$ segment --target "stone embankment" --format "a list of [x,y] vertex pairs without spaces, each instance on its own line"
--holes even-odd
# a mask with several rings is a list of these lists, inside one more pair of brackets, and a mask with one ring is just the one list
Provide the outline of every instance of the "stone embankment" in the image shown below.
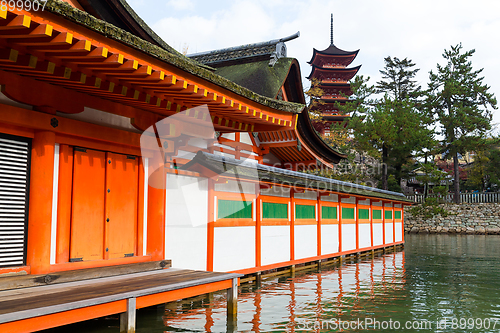
[[445,217],[440,215],[436,215],[429,219],[417,216],[413,216],[410,212],[410,207],[405,207],[405,233],[449,233],[472,234],[500,234],[500,203],[476,203],[472,204],[464,203],[459,205],[453,204],[444,204],[440,205],[450,214]]

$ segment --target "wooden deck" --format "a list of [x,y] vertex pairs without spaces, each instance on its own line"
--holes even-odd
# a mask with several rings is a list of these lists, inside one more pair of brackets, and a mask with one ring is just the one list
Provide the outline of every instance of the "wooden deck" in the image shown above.
[[168,269],[152,271],[79,281],[0,291],[0,332],[29,332],[118,313],[122,313],[121,318],[121,332],[135,332],[135,309],[141,308],[206,293],[228,289],[228,316],[234,315],[236,311],[235,305],[236,301],[235,292],[240,274],[209,272],[170,268]]

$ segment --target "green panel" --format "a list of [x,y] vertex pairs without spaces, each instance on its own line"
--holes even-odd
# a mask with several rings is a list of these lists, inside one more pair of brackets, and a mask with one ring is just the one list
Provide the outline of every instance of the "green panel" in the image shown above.
[[382,215],[381,210],[373,210],[373,219],[378,219],[378,220],[382,219]]
[[287,219],[288,217],[288,204],[263,202],[262,210],[263,209],[262,215],[264,219]]
[[222,200],[218,199],[218,219],[225,218],[252,218],[252,203],[250,200],[249,202],[229,200]]
[[315,219],[315,206],[309,205],[296,205],[296,211],[295,213],[296,219]]
[[354,219],[355,217],[355,212],[354,208],[342,208],[342,218],[345,219]]
[[337,219],[337,207],[322,206],[322,219]]
[[401,211],[395,211],[395,219],[401,219],[401,215],[402,217],[401,212]]
[[358,215],[359,219],[369,219],[369,209],[358,209]]
[[385,220],[392,220],[392,211],[387,211],[386,209],[385,214]]

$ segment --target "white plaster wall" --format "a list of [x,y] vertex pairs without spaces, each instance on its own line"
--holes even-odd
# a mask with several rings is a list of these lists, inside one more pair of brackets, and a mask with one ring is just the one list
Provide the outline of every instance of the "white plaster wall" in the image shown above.
[[354,224],[342,224],[342,251],[347,251],[356,249],[356,225]]
[[218,227],[214,228],[214,271],[224,272],[255,267],[255,227],[251,226],[247,226],[243,227]]
[[358,229],[359,227],[359,248],[363,248],[370,247],[371,245],[371,231],[370,224],[364,223],[360,223]]
[[294,193],[294,198],[300,199],[317,200],[317,192],[315,191],[311,191],[307,190],[302,193]]
[[385,242],[386,244],[393,243],[393,237],[394,227],[392,222],[388,223],[385,223]]
[[240,193],[255,194],[255,183],[246,182],[242,181],[238,181],[228,180],[227,183],[216,183],[213,190],[223,192]]
[[321,200],[324,201],[334,202],[338,202],[338,195],[336,194],[330,194],[327,196],[321,196]]
[[374,246],[382,245],[383,243],[383,224],[381,223],[373,223],[373,238]]
[[207,260],[207,234],[208,188],[206,179],[168,174],[167,179],[166,204],[165,227],[165,259],[172,259],[172,267],[191,269],[197,269],[206,270]]
[[403,240],[402,235],[403,230],[403,226],[401,222],[396,222],[395,229],[396,227],[396,242],[402,241]]
[[269,196],[284,197],[289,198],[290,196],[290,188],[286,187],[276,186],[272,186],[272,189],[271,187],[265,188],[260,189],[260,194],[263,195]]
[[342,198],[341,201],[343,203],[348,203],[355,204],[356,202],[356,197],[351,197],[347,198]]
[[330,254],[339,252],[338,241],[338,225],[321,225],[321,248],[322,254]]
[[290,261],[290,226],[261,226],[261,261],[262,265],[265,265],[277,263]]
[[295,246],[295,259],[299,259],[317,256],[317,225],[295,225],[294,228],[295,228],[294,232],[295,240],[294,244]]

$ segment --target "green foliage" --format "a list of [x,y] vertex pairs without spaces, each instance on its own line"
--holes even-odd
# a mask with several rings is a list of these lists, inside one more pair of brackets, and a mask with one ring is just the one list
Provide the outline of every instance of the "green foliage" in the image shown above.
[[435,72],[431,71],[426,104],[430,113],[440,125],[442,151],[453,157],[455,167],[454,172],[455,183],[454,187],[455,197],[459,200],[458,152],[462,154],[476,147],[490,128],[492,116],[490,108],[495,109],[497,102],[493,94],[488,92],[490,87],[483,83],[483,79],[480,75],[482,70],[473,70],[472,64],[469,58],[474,54],[475,50],[462,52],[462,45],[458,44],[445,51],[443,55],[447,63],[443,66],[438,64]]
[[[350,119],[348,125],[354,136],[355,147],[359,150],[365,151],[375,157],[381,158],[384,167],[380,186],[384,189],[389,189],[389,171],[395,178],[390,186],[394,189],[400,190],[399,185],[403,176],[404,167],[414,156],[420,150],[424,147],[432,146],[433,140],[433,131],[428,126],[430,120],[422,109],[418,98],[422,93],[414,78],[418,70],[414,68],[415,64],[411,60],[386,57],[384,69],[380,71],[384,79],[376,83],[376,87],[367,86],[367,80],[361,79],[358,83],[357,91],[353,89],[355,93],[363,97],[359,103],[346,103],[346,109],[352,108],[356,110]],[[374,92],[383,93],[383,97],[373,100],[368,97]]]
[[443,207],[439,205],[437,198],[431,197],[430,198],[426,198],[424,203],[422,204],[411,207],[409,211],[413,216],[417,217],[421,217],[426,219],[430,219],[436,215],[441,215],[442,217],[446,217],[452,214],[443,208]]
[[483,139],[481,144],[477,145],[473,152],[475,153],[472,164],[469,167],[467,171],[467,179],[465,186],[471,189],[476,189],[482,191],[489,187],[500,185],[500,170],[498,167],[500,164],[500,152],[499,148],[500,142],[500,138],[488,138],[484,140]]
[[447,185],[437,185],[442,183],[447,179],[448,175],[446,172],[439,170],[435,164],[431,163],[422,163],[417,171],[416,179],[424,184],[425,188],[429,188],[429,185],[436,185],[433,187],[434,193],[444,196],[449,190]]

